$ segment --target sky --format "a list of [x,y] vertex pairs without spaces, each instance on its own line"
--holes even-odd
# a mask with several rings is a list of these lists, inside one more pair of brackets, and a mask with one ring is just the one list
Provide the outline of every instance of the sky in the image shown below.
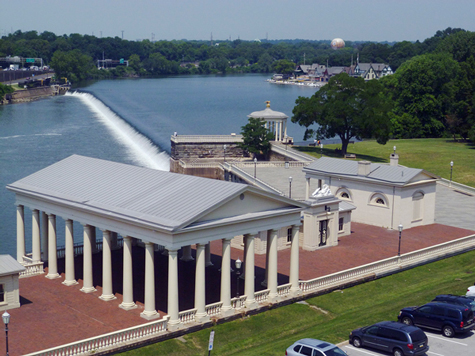
[[336,38],[352,41],[421,41],[448,27],[475,31],[475,0],[258,0],[101,0],[24,0],[17,2],[9,2],[5,0],[0,7],[0,32],[2,36],[18,30],[24,32],[34,30],[40,32],[49,31],[59,35],[75,33],[93,35],[99,37],[118,37],[130,40],[178,40],[182,39],[195,40],[218,40],[290,39],[329,40]]

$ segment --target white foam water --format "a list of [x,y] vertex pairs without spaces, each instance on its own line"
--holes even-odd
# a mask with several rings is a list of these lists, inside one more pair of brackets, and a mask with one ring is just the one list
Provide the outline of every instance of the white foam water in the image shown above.
[[115,113],[102,102],[90,93],[78,92],[69,92],[65,95],[77,97],[96,115],[97,119],[106,125],[120,142],[127,147],[133,159],[140,165],[150,168],[161,170],[169,171],[169,157],[167,153],[159,149],[150,139],[138,132],[129,124]]

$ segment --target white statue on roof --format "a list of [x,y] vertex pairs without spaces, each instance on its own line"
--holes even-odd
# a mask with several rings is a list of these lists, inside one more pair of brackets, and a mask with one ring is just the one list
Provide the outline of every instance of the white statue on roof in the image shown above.
[[317,188],[312,194],[312,197],[318,198],[332,195],[332,194],[328,185],[324,184],[321,188]]

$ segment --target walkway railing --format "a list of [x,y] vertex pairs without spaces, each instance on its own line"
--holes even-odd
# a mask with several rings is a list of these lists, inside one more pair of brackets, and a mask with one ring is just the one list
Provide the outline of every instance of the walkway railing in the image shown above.
[[121,330],[79,341],[37,352],[26,355],[24,356],[63,356],[93,354],[102,351],[114,349],[131,343],[145,340],[166,332],[168,321],[168,316],[160,320]]
[[[368,277],[372,278],[388,274],[443,258],[475,249],[475,234],[469,236],[419,250],[350,269],[325,276],[306,281],[300,281],[299,286],[304,295],[335,288],[340,288]],[[33,353],[25,356],[55,356],[84,355],[121,347],[129,343],[144,341],[167,332],[168,315],[162,319],[134,327],[72,343]],[[190,309],[179,313],[179,319],[184,324],[195,322],[196,309]],[[242,313],[245,306],[246,296],[231,299],[231,304],[236,313]],[[209,316],[216,316],[221,314],[222,302],[206,305],[206,311]],[[270,290],[267,289],[254,293],[255,300],[262,305],[267,302]],[[278,294],[282,300],[292,300],[289,296],[290,284],[278,286]]]
[[448,180],[444,178],[440,178],[437,182],[440,184],[444,185],[471,195],[475,195],[475,188],[470,186],[468,186],[463,184]]
[[286,157],[299,161],[307,162],[307,164],[315,160],[316,158],[296,150],[295,149],[286,147],[284,148],[282,144],[278,143],[272,142],[271,150]]

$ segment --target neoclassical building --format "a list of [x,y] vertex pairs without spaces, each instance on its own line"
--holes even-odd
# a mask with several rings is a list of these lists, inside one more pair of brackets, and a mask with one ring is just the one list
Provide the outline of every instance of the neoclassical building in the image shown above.
[[[191,255],[191,245],[196,246],[196,264],[194,298],[196,322],[203,322],[210,319],[206,309],[206,287],[208,283],[220,284],[220,311],[223,316],[232,314],[231,297],[231,241],[234,236],[244,235],[245,297],[245,308],[256,308],[255,289],[254,238],[263,232],[267,239],[266,283],[269,291],[267,302],[279,302],[277,271],[277,243],[279,229],[290,227],[291,260],[289,278],[291,295],[299,295],[299,244],[298,233],[301,222],[301,211],[307,205],[247,185],[166,172],[81,156],[73,155],[7,186],[15,195],[17,210],[17,261],[23,264],[37,263],[44,259],[48,260],[47,278],[53,279],[62,277],[58,274],[56,220],[62,217],[65,228],[65,288],[77,283],[74,264],[74,243],[73,224],[81,224],[83,228],[83,283],[81,291],[87,293],[95,291],[92,275],[95,268],[101,268],[103,294],[99,297],[106,302],[116,298],[113,291],[111,252],[118,235],[123,236],[123,300],[120,307],[126,310],[136,308],[133,293],[133,276],[132,243],[138,241],[145,251],[144,310],[141,317],[152,319],[160,317],[155,307],[154,251],[158,245],[168,253],[168,281],[167,302],[168,328],[173,331],[181,326],[178,299],[178,250],[182,250],[185,257]],[[205,268],[210,256],[209,243],[216,240],[222,241],[221,281],[205,281]],[[32,211],[31,258],[25,255],[25,206]],[[92,256],[95,248],[95,229],[102,230],[102,266],[94,266]]]
[[248,115],[249,118],[254,118],[261,119],[265,121],[265,126],[269,131],[273,133],[275,138],[274,140],[280,142],[291,142],[292,138],[287,136],[287,122],[288,116],[281,112],[273,111],[275,110],[270,109],[270,101],[266,101],[266,108],[261,111],[255,111]]
[[397,229],[398,225],[402,224],[405,229],[421,225],[434,224],[435,214],[435,205],[436,185],[438,177],[422,169],[409,168],[398,165],[398,154],[392,153],[390,159],[390,164],[381,164],[364,161],[356,161],[324,157],[314,161],[303,169],[307,182],[307,188],[306,197],[310,194],[309,189],[311,180],[317,180],[319,186],[326,184],[334,196],[338,199],[356,206],[351,215],[352,221],[393,229]]

